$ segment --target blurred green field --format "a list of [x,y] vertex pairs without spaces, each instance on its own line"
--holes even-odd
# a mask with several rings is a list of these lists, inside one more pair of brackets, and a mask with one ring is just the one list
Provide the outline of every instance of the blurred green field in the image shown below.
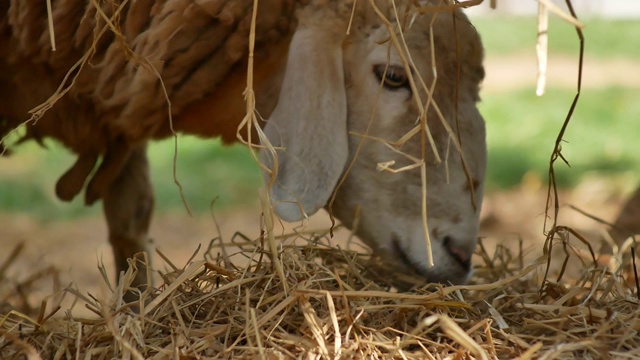
[[[262,181],[256,165],[247,148],[239,145],[233,146],[223,146],[219,140],[204,140],[191,137],[181,136],[178,143],[177,178],[183,188],[185,198],[192,209],[200,213],[212,208],[219,209],[231,206],[243,206],[257,198],[257,189]],[[99,213],[100,205],[85,209],[81,195],[70,204],[61,202],[55,198],[54,187],[57,179],[75,160],[74,156],[56,142],[46,141],[47,149],[43,149],[33,142],[18,147],[9,159],[0,159],[0,207],[0,211],[25,211],[42,220],[66,218]],[[177,185],[174,183],[173,172],[174,144],[172,139],[152,143],[149,148],[149,155],[151,166],[151,175],[156,196],[156,210],[163,211],[184,207]]]
[[[487,137],[489,158],[487,186],[489,190],[501,190],[518,185],[526,174],[533,175],[546,184],[550,155],[558,133],[565,118],[575,94],[574,88],[548,88],[545,95],[541,97],[535,96],[535,83],[514,91],[502,92],[498,94],[484,93],[480,109],[487,122]],[[564,187],[574,186],[589,176],[606,177],[618,184],[623,183],[628,187],[633,186],[640,180],[640,147],[636,138],[640,131],[640,104],[637,100],[640,89],[639,83],[632,88],[620,86],[583,90],[577,107],[564,137],[563,152],[571,167],[564,165],[561,161],[557,161],[556,172],[559,184]],[[640,65],[640,46],[635,46],[640,29],[640,22],[629,20],[588,19],[581,19],[585,26],[583,32],[585,40],[585,58],[597,60],[605,65],[607,60],[627,59]],[[538,21],[534,18],[510,17],[488,17],[473,19],[475,25],[482,37],[487,56],[492,58],[525,56],[534,57]],[[575,27],[551,15],[549,24],[548,41],[549,56],[562,56],[575,58],[578,64],[579,41]],[[628,69],[620,68],[623,74]]]
[[[615,58],[631,58],[640,59],[640,47],[637,38],[640,33],[640,22],[631,20],[620,20],[590,19],[580,19],[585,26],[583,32],[585,39],[585,55],[600,59]],[[537,33],[537,18],[519,17],[513,17],[481,17],[471,19],[481,35],[487,54],[494,56],[515,54],[530,49],[535,49]],[[576,55],[579,48],[579,43],[576,28],[552,15],[549,20],[548,43],[549,53],[571,55]]]
[[[550,88],[544,97],[536,97],[532,88],[515,91],[506,96],[486,97],[479,108],[487,122],[487,137],[489,158],[487,186],[491,190],[508,188],[518,184],[527,172],[546,182],[550,156],[557,136],[575,94],[572,90]],[[586,176],[623,177],[632,182],[640,180],[640,160],[637,136],[640,132],[640,104],[637,100],[637,92],[624,88],[615,87],[603,89],[585,91],[582,95],[564,137],[563,152],[571,167],[557,160],[555,169],[560,186],[569,187],[576,185]]]
[[[574,89],[550,88],[544,97],[535,97],[534,84],[528,87],[506,93],[484,94],[480,109],[487,121],[489,164],[487,186],[489,190],[499,190],[517,186],[525,176],[535,176],[545,183],[549,158],[554,141],[575,94]],[[558,163],[557,169],[560,185],[567,187],[577,185],[585,176],[602,176],[620,178],[633,183],[640,179],[640,147],[637,139],[640,132],[640,104],[638,100],[640,84],[635,88],[613,87],[584,91],[564,140],[563,151],[572,168]],[[208,211],[214,200],[216,209],[240,206],[256,201],[257,188],[261,182],[259,172],[248,150],[242,146],[224,147],[217,141],[181,137],[179,143],[178,178],[184,189],[185,196],[193,210],[200,213]],[[33,144],[21,145],[10,159],[0,159],[0,212],[27,212],[42,220],[54,220],[98,213],[99,205],[87,211],[82,205],[82,199],[77,199],[70,205],[57,201],[53,193],[55,182],[75,159],[57,144],[47,143],[49,150],[44,150]],[[640,32],[640,22],[611,22],[596,20],[586,22],[587,55],[602,59],[625,58],[640,61],[640,46],[631,46]],[[487,53],[494,57],[516,54],[535,46],[535,19],[499,19],[475,19],[476,25],[483,37]],[[173,139],[151,144],[150,154],[158,211],[180,209],[182,203],[177,186],[173,182]],[[551,22],[550,52],[575,55],[578,47],[574,29],[556,20]]]

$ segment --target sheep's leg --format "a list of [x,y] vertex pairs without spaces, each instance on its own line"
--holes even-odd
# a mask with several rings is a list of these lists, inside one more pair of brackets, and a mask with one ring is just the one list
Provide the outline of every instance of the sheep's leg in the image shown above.
[[[103,197],[103,207],[109,230],[109,238],[113,251],[118,274],[128,269],[127,259],[133,258],[136,254],[146,251],[146,244],[148,240],[148,231],[153,208],[154,200],[153,192],[149,174],[149,169],[145,145],[131,151],[120,172],[116,179],[108,185]],[[143,290],[147,287],[147,269],[139,264],[137,275],[131,285]],[[130,301],[136,298],[132,292],[125,294],[125,300]]]
[[616,220],[612,229],[612,236],[617,245],[621,245],[629,237],[636,234],[640,234],[640,186],[636,190],[627,201],[622,208]]

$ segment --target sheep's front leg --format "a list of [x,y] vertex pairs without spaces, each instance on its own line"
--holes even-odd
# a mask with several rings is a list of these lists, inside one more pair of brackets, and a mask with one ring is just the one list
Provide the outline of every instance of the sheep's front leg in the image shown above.
[[[148,231],[153,208],[154,200],[153,192],[149,174],[149,168],[145,145],[139,148],[133,149],[117,177],[108,187],[103,195],[103,207],[109,230],[109,240],[113,250],[118,274],[128,269],[127,259],[132,258],[137,254],[146,251],[146,244],[148,240]],[[138,265],[138,271],[132,286],[137,287],[141,290],[145,290],[147,283],[146,267]],[[128,293],[124,295],[126,301],[136,300],[136,296],[132,293]]]

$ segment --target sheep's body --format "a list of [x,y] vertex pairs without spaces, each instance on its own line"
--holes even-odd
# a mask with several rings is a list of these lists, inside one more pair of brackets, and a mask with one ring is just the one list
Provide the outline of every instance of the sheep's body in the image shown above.
[[611,229],[611,235],[616,244],[620,245],[631,236],[640,234],[640,186],[629,197],[621,208],[620,212],[615,220]]
[[[144,250],[153,206],[153,198],[146,157],[146,141],[170,135],[172,126],[176,130],[204,137],[220,137],[226,142],[235,141],[238,125],[246,110],[242,95],[246,83],[246,69],[253,0],[171,0],[165,1],[145,0],[129,1],[121,10],[112,2],[105,2],[99,12],[88,0],[54,1],[51,13],[57,51],[51,51],[46,3],[38,0],[16,0],[0,3],[0,138],[29,119],[25,139],[55,138],[78,155],[78,160],[57,182],[56,193],[62,200],[69,200],[81,192],[98,160],[101,164],[86,186],[85,199],[88,205],[102,198],[118,271],[127,270],[127,259]],[[293,13],[297,4],[294,0],[264,0],[257,16],[255,86],[263,93],[259,105],[269,113],[275,105],[279,78],[275,72],[282,71],[288,42],[295,26]],[[52,106],[32,118],[31,110],[52,100]],[[145,275],[141,271],[135,283],[145,283]],[[67,92],[60,97],[54,95],[61,89]],[[116,24],[118,35],[109,27]],[[107,24],[103,15],[114,21]]]
[[[169,111],[176,131],[233,141],[245,110],[242,93],[246,85],[246,67],[253,0],[140,0],[128,2],[121,10],[108,1],[99,12],[85,0],[61,0],[52,2],[57,51],[50,51],[46,3],[39,0],[14,0],[0,4],[0,114],[6,117],[0,124],[1,136],[30,118],[29,111],[49,99],[61,85],[69,90],[35,121],[27,125],[27,138],[55,137],[78,155],[78,162],[57,182],[57,196],[66,200],[78,195],[99,159],[101,164],[86,187],[87,204],[102,198],[119,271],[127,268],[126,259],[143,250],[153,203],[145,150],[147,140],[170,135]],[[385,44],[384,27],[370,5],[359,1],[352,24],[352,35],[344,35],[351,12],[351,2],[316,0],[261,0],[257,20],[254,78],[258,111],[265,117],[274,112],[267,131],[270,139],[288,148],[282,161],[284,177],[294,167],[286,161],[291,155],[297,161],[311,155],[309,165],[337,150],[336,161],[329,156],[318,167],[323,196],[311,199],[312,207],[287,207],[295,193],[273,193],[286,207],[276,204],[276,210],[285,217],[299,218],[296,208],[311,213],[325,205],[348,158],[353,160],[359,148],[360,136],[347,136],[346,129],[365,134],[370,117],[382,119],[368,134],[393,141],[414,126],[419,114],[407,89],[388,91],[388,101],[381,99],[381,115],[367,115],[377,104],[371,92],[384,77],[364,64],[373,61],[373,69],[386,61],[389,51],[397,69],[400,56]],[[391,158],[402,164],[407,159],[375,143],[361,147],[365,160],[357,159],[336,196],[336,213],[350,227],[359,220],[353,214],[362,205],[365,209],[359,234],[375,248],[394,254],[407,264],[437,281],[461,282],[468,275],[470,253],[475,245],[485,163],[484,124],[475,107],[482,70],[482,50],[478,36],[463,15],[448,12],[434,22],[436,51],[443,53],[438,60],[439,80],[433,98],[440,106],[442,115],[456,131],[469,165],[469,179],[462,173],[459,155],[450,158],[452,185],[432,159],[427,159],[429,187],[445,187],[427,200],[435,205],[435,219],[429,230],[440,244],[434,254],[448,257],[437,271],[426,270],[422,255],[415,255],[424,247],[424,235],[412,223],[410,231],[378,228],[383,225],[395,226],[385,213],[421,219],[420,178],[414,171],[395,175],[376,175],[375,164]],[[418,51],[416,69],[430,82],[429,24],[433,18],[428,16],[407,35],[407,43]],[[432,105],[427,104],[430,127],[440,152],[452,143],[445,128],[439,125]],[[342,69],[338,73],[324,73],[325,63],[306,62],[300,53],[310,41],[319,41],[311,51]],[[317,93],[294,90],[307,79],[298,72],[308,66],[320,89]],[[420,159],[422,146],[418,136],[407,143],[402,150]],[[300,154],[317,140],[332,148],[327,154]],[[359,203],[358,197],[370,201],[376,188],[391,195],[387,202]],[[283,134],[294,123],[303,146],[288,143]],[[117,19],[117,33],[110,28],[101,14]],[[300,179],[295,175],[288,178],[277,178],[278,184],[298,183]],[[331,131],[338,131],[343,145],[333,147]],[[391,18],[392,10],[380,0],[381,11]],[[358,81],[373,81],[373,85],[359,91]],[[82,67],[70,72],[88,54],[92,56]],[[326,167],[331,169],[333,180],[324,180]],[[299,19],[294,16],[299,6],[306,6]],[[423,99],[425,89],[417,84],[415,89]],[[460,36],[461,51],[450,35]],[[292,37],[294,44],[287,60],[288,47]],[[470,200],[470,189],[475,188],[476,199]],[[442,238],[438,231],[451,233]],[[301,27],[293,34],[298,20]],[[317,97],[326,103],[315,103]]]
[[[224,1],[204,1],[182,0],[164,1],[142,0],[129,3],[122,9],[118,24],[122,37],[115,36],[94,6],[85,0],[54,1],[52,12],[57,51],[51,51],[46,4],[36,0],[3,2],[5,18],[0,19],[0,66],[7,70],[0,74],[0,85],[4,91],[0,103],[0,113],[7,117],[8,122],[0,126],[0,136],[30,118],[30,110],[45,102],[53,95],[71,69],[87,54],[93,53],[65,94],[35,123],[27,128],[31,137],[51,137],[60,141],[77,154],[106,154],[125,143],[133,148],[152,138],[170,135],[169,111],[173,114],[175,128],[205,137],[221,136],[226,142],[235,141],[237,126],[244,112],[244,104],[237,94],[244,89],[251,17],[252,0]],[[268,65],[286,58],[280,53],[293,29],[294,0],[269,0],[262,3],[265,10],[259,11],[256,43],[258,60],[256,70],[258,85],[272,69]],[[117,10],[111,3],[100,9],[111,18]],[[102,189],[89,188],[99,193],[88,195],[89,203],[98,198]],[[64,191],[75,193],[81,189],[75,188]],[[171,100],[170,110],[166,98]]]

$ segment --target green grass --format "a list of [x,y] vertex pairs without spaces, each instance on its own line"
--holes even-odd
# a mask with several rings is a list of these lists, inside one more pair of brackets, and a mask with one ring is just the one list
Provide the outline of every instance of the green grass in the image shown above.
[[[583,30],[585,41],[585,55],[601,59],[623,57],[640,59],[640,46],[638,46],[638,34],[640,34],[640,21],[625,20],[611,21],[599,19],[582,19],[585,26]],[[509,55],[525,52],[530,53],[534,52],[537,39],[537,19],[528,17],[511,17],[507,18],[483,17],[472,19],[481,36],[488,54],[492,56]],[[549,53],[572,55],[578,54],[579,46],[579,40],[575,28],[562,20],[552,16],[550,19],[548,37]]]
[[[487,122],[489,159],[488,184],[489,189],[502,189],[518,185],[526,173],[534,174],[546,182],[550,156],[555,140],[575,94],[574,89],[548,89],[546,95],[539,98],[535,96],[534,83],[528,88],[507,93],[485,94],[480,108]],[[558,160],[556,170],[560,185],[567,187],[577,184],[584,177],[594,173],[606,176],[617,176],[631,173],[631,178],[640,179],[640,160],[637,155],[640,150],[637,139],[640,129],[640,105],[637,100],[637,89],[619,88],[610,88],[584,91],[564,139],[563,153],[571,165],[571,169]],[[499,18],[492,17],[472,19],[482,37],[488,56],[494,57],[514,55],[535,56],[537,22],[535,18],[521,17]],[[598,19],[582,19],[584,24],[585,56],[602,60],[624,58],[640,61],[640,46],[635,46],[640,29],[640,21],[610,21]],[[579,41],[575,28],[552,15],[549,28],[549,53],[576,57],[579,52]]]
[[[549,158],[557,136],[576,92],[564,89],[549,89],[546,95],[540,98],[536,97],[533,88],[515,91],[505,95],[487,97],[479,107],[487,123],[489,163],[488,176],[488,188],[507,188],[518,184],[528,171],[543,179],[547,178]],[[556,172],[560,185],[567,187],[575,185],[586,175],[594,172],[609,176],[615,176],[631,173],[640,179],[640,163],[638,139],[640,132],[640,104],[635,93],[623,87],[584,91],[564,137],[563,154],[570,164],[571,169],[560,161],[556,162]]]
[[[256,198],[258,188],[262,180],[257,166],[248,149],[242,145],[224,146],[218,141],[197,139],[186,137],[179,140],[179,146],[177,168],[177,177],[183,188],[183,193],[189,204],[196,210],[208,209],[214,200],[216,208],[232,206],[240,206]],[[170,208],[182,206],[182,202],[179,191],[173,180],[173,161],[174,151],[173,140],[167,140],[153,144],[150,149],[150,159],[152,163],[152,177],[156,190],[159,195],[157,201],[160,208]]]
[[[257,189],[261,182],[260,174],[247,148],[239,145],[228,147],[215,140],[200,140],[189,137],[180,137],[177,166],[177,177],[184,190],[184,196],[192,210],[202,213],[208,210],[214,201],[215,210],[232,206],[241,206],[257,198]],[[0,174],[0,210],[11,212],[27,212],[41,220],[71,218],[81,215],[97,214],[101,210],[98,204],[89,209],[84,208],[82,196],[79,196],[69,204],[60,202],[55,198],[54,189],[56,180],[75,160],[72,154],[54,142],[47,142],[47,149],[42,149],[33,142],[16,148],[13,156],[18,164],[13,163],[8,166],[2,162],[7,160],[0,158],[0,168],[10,169]],[[173,179],[173,139],[151,143],[149,150],[151,173],[156,199],[156,209],[161,211],[184,208],[179,190]]]

